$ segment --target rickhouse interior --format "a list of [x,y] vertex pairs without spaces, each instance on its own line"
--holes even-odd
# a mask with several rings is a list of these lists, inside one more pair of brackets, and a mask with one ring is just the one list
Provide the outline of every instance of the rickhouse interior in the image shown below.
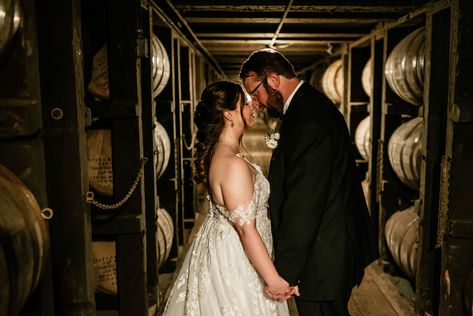
[[[473,0],[318,0],[273,0],[269,1],[225,0],[93,0],[0,0],[0,316],[161,315],[182,261],[207,212],[206,187],[193,181],[196,129],[193,114],[203,88],[217,80],[238,81],[239,68],[251,52],[267,47],[282,52],[294,66],[297,76],[325,94],[345,117],[372,222],[380,257],[367,268],[361,286],[354,289],[348,304],[351,316],[473,315],[473,28]],[[243,136],[243,146],[267,175],[272,149],[265,145],[265,137],[274,124],[263,111],[257,112],[257,124]],[[293,302],[289,301],[291,315],[298,315]]]

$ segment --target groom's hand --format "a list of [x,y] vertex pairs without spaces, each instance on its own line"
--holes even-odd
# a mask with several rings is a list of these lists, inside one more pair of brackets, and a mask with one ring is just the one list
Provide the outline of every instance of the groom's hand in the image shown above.
[[293,295],[300,296],[300,294],[298,286],[297,285],[295,286],[290,286],[290,289]]

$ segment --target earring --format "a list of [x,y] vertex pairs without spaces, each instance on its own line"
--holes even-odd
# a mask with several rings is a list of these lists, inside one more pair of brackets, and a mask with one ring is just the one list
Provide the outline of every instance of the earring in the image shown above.
[[231,126],[233,129],[234,125],[233,120],[231,123]]

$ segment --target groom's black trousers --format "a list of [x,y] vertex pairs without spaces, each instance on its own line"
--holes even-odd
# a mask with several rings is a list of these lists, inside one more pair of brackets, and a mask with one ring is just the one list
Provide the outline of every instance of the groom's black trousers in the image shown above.
[[347,306],[349,297],[347,299],[343,299],[331,301],[309,301],[301,300],[295,297],[295,301],[298,309],[299,316],[348,316],[349,314]]
[[349,316],[348,306],[348,302],[350,298],[352,290],[350,289],[346,289],[346,292],[341,296],[345,297],[331,301],[322,301],[302,300],[296,296],[294,296],[296,305],[298,310],[299,316]]

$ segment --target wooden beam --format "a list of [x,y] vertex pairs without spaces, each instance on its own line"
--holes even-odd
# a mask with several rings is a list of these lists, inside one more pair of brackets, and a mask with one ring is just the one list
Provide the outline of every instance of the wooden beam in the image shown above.
[[[264,45],[270,42],[267,40],[252,40],[236,39],[232,40],[226,39],[213,39],[211,40],[201,40],[201,43],[205,44],[208,50],[212,45],[241,45],[254,44],[258,45],[259,44]],[[344,40],[276,40],[277,44],[282,45],[328,45],[332,43],[345,43],[350,41]],[[245,49],[247,48],[243,47]]]
[[[157,5],[154,1],[149,2],[154,12],[177,32],[182,35],[182,37],[191,43],[202,55],[216,71],[219,74],[224,77],[226,75],[210,54],[206,50],[204,46],[200,43],[198,38],[182,16],[180,14],[178,10],[174,7],[170,1],[166,0],[165,2],[160,2],[159,1]],[[174,19],[168,17],[167,11],[170,11],[175,15]]]
[[[357,38],[367,35],[364,33],[280,33],[278,38]],[[265,38],[270,39],[274,33],[233,33],[227,32],[225,33],[196,33],[196,36],[201,39],[206,38]],[[203,40],[200,41],[203,42]]]
[[450,6],[451,0],[442,0],[430,2],[424,6],[423,6],[396,20],[392,21],[386,23],[385,29],[390,29],[398,26],[408,22],[424,14],[428,11],[433,13],[444,9]]
[[[320,52],[327,52],[327,46],[323,47],[319,47],[299,48],[301,47],[294,48],[290,48],[278,49],[285,55],[289,53],[293,55],[301,56],[306,56],[309,54]],[[238,52],[242,55],[246,56],[252,51],[265,48],[265,46],[261,46],[257,47],[246,47],[246,49],[242,49],[236,52],[234,49],[222,50],[209,50],[217,60],[220,56],[238,56]]]
[[[290,11],[291,12],[304,13],[383,13],[403,13],[412,10],[412,6],[406,5],[389,5],[381,6],[383,5],[373,6],[351,5],[344,6],[342,5],[292,5]],[[175,8],[184,13],[191,12],[284,12],[287,6],[283,5],[212,5],[214,4],[206,5],[191,4],[193,5],[175,5]]]
[[[279,18],[272,18],[250,17],[241,18],[237,17],[188,17],[184,20],[188,23],[219,24],[243,24],[247,23],[256,24],[277,24],[282,20]],[[381,18],[287,18],[284,24],[362,24],[362,25],[379,23],[380,22],[390,21],[393,19]]]

